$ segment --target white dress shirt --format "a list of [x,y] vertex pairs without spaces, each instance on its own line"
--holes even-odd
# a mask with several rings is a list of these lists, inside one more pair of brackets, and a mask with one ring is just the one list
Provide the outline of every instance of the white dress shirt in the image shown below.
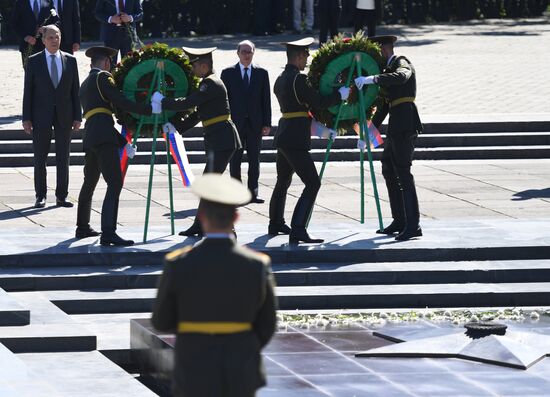
[[63,8],[64,2],[63,0],[54,0],[53,3],[53,4],[58,15],[59,17],[60,15],[59,6],[60,4],[62,9]]
[[[241,78],[244,79],[244,77],[245,69],[244,71],[245,66],[239,62],[240,69],[241,73]],[[249,82],[250,84],[251,76],[251,70],[252,64],[251,64],[246,68],[248,68],[247,72],[248,74]]]
[[55,58],[57,66],[58,78],[58,84],[61,80],[62,72],[62,66],[61,55],[59,50],[54,54],[48,53],[50,52],[46,49],[45,51],[46,61],[50,78],[51,78],[51,55],[55,55],[56,58]]
[[375,0],[357,0],[356,7],[357,9],[370,10],[374,10],[375,8]]

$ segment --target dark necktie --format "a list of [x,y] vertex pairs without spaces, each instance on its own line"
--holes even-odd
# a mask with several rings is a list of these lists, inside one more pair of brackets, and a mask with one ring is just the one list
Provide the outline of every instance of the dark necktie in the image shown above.
[[124,12],[124,1],[122,0],[118,0],[119,12],[119,14]]
[[62,1],[64,0],[57,0],[57,12],[60,19],[62,14],[63,10],[63,6]]
[[56,88],[57,88],[59,81],[58,70],[57,66],[56,57],[55,55],[50,55],[51,61],[51,79],[55,89]]
[[245,88],[248,88],[249,86],[249,80],[248,71],[248,67],[245,67],[244,70],[243,83],[244,81]]
[[39,13],[40,9],[39,8],[39,4],[37,0],[34,0],[33,7],[33,12],[35,16],[35,18],[38,22]]

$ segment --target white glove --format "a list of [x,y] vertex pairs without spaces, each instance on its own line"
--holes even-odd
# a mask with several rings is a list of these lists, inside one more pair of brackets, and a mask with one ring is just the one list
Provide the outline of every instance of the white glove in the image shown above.
[[342,100],[347,100],[348,96],[349,98],[350,88],[343,86],[338,89],[338,90]]
[[137,151],[137,147],[132,146],[132,144],[128,143],[125,146],[125,147],[127,154],[128,158],[132,159],[135,155]]
[[374,84],[374,76],[359,76],[361,77],[357,77],[354,81],[358,89],[363,89],[361,88],[365,85]]
[[151,103],[152,109],[152,113],[154,114],[158,114],[162,113],[162,107],[161,103],[156,101],[152,101]]
[[362,151],[365,151],[366,147],[366,142],[364,140],[358,139],[357,144],[357,148]]
[[178,132],[177,131],[173,124],[169,122],[168,122],[163,125],[163,132],[167,134],[174,133]]
[[154,92],[151,98],[151,101],[154,102],[162,102],[162,101],[164,97],[160,92],[156,91],[157,92]]
[[330,129],[329,132],[330,130],[329,134],[330,134],[329,136],[331,140],[334,140],[336,138],[337,134],[338,133],[334,130]]

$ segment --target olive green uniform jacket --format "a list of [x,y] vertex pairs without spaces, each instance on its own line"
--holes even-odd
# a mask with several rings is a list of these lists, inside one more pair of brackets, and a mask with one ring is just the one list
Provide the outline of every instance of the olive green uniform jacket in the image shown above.
[[[146,115],[151,115],[151,105],[134,102],[128,99],[117,89],[110,73],[93,67],[81,86],[79,95],[84,114],[95,108],[106,108],[114,113],[116,108],[126,111]],[[86,120],[84,129],[83,144],[84,150],[107,143],[111,143],[123,147],[127,142],[125,138],[115,129],[113,116],[106,113],[99,113]]]
[[[288,63],[283,72],[277,79],[274,86],[274,92],[280,105],[281,113],[308,112],[310,108],[326,108],[340,103],[340,96],[337,91],[327,96],[323,96],[316,90],[307,84],[307,76],[301,73],[297,67]],[[274,139],[274,144],[276,148],[303,150],[310,150],[311,146],[311,117],[298,117],[286,119],[281,117]]]
[[152,319],[153,326],[161,331],[174,332],[181,322],[244,322],[252,324],[252,330],[230,334],[179,333],[177,337],[173,388],[175,396],[198,397],[243,397],[253,395],[255,390],[266,384],[260,351],[268,342],[276,329],[276,299],[274,295],[274,282],[270,267],[269,257],[239,246],[231,238],[206,238],[194,247],[183,249],[167,255],[165,268],[160,283]]
[[[183,132],[193,127],[200,121],[208,120],[219,116],[230,115],[230,107],[228,99],[227,90],[222,80],[212,73],[201,81],[199,89],[186,97],[176,98],[163,98],[162,105],[163,110],[171,110],[179,112],[197,107],[197,110],[183,120],[177,116],[171,119],[177,130]],[[227,120],[203,127],[205,150],[208,151],[212,150],[217,151],[228,150],[241,148],[241,143],[236,128],[231,120]]]
[[378,127],[384,120],[388,114],[390,115],[387,133],[389,135],[401,134],[406,135],[416,135],[422,132],[422,124],[420,120],[417,108],[414,102],[406,102],[395,106],[391,106],[392,101],[402,98],[416,98],[416,76],[414,67],[406,57],[402,56],[396,56],[382,74],[378,75],[378,80],[377,84],[382,88],[381,92],[382,102],[373,118],[373,123]]

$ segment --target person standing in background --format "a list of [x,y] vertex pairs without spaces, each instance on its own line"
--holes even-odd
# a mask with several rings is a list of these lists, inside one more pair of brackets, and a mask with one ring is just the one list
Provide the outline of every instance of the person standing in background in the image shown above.
[[79,0],[52,0],[52,5],[56,10],[59,20],[57,24],[61,32],[61,45],[60,47],[61,51],[72,54],[80,49],[81,37],[81,26],[79,4]]
[[220,77],[227,89],[232,119],[237,129],[242,144],[241,148],[236,150],[230,162],[230,173],[232,177],[241,180],[241,164],[245,146],[248,159],[248,187],[252,194],[251,203],[262,203],[266,200],[259,197],[258,192],[260,168],[260,154],[262,142],[262,137],[268,135],[271,129],[271,97],[268,71],[252,63],[255,47],[251,41],[246,40],[239,43],[237,49],[238,63],[223,70]]
[[[95,16],[97,20],[101,22],[100,35],[106,47],[113,48],[120,51],[121,58],[132,50],[133,35],[137,35],[136,30],[136,22],[138,22],[144,17],[140,0],[97,0],[95,11]],[[116,65],[116,55],[112,65]]]
[[61,207],[73,207],[72,203],[66,200],[68,195],[71,130],[77,131],[80,127],[81,121],[81,109],[79,99],[79,80],[77,63],[74,57],[59,50],[61,39],[59,28],[54,25],[46,25],[44,31],[42,39],[45,49],[29,58],[25,71],[22,120],[24,129],[27,134],[32,134],[34,158],[34,180],[36,200],[34,208],[44,208],[46,203],[47,185],[46,166],[52,138],[52,127],[55,133],[56,169],[56,206]]
[[354,20],[354,30],[356,34],[359,30],[363,30],[366,25],[367,28],[367,33],[368,37],[375,36],[376,32],[376,9],[375,0],[357,0],[355,13]]
[[329,40],[330,39],[338,34],[338,25],[340,16],[342,9],[342,5],[341,0],[319,0],[318,6],[319,24],[320,31],[319,42],[321,44],[327,42],[327,34],[330,32]]
[[302,3],[305,2],[305,23],[306,27],[305,34],[313,34],[314,14],[314,0],[293,0],[293,17],[294,33],[299,35],[302,31]]

